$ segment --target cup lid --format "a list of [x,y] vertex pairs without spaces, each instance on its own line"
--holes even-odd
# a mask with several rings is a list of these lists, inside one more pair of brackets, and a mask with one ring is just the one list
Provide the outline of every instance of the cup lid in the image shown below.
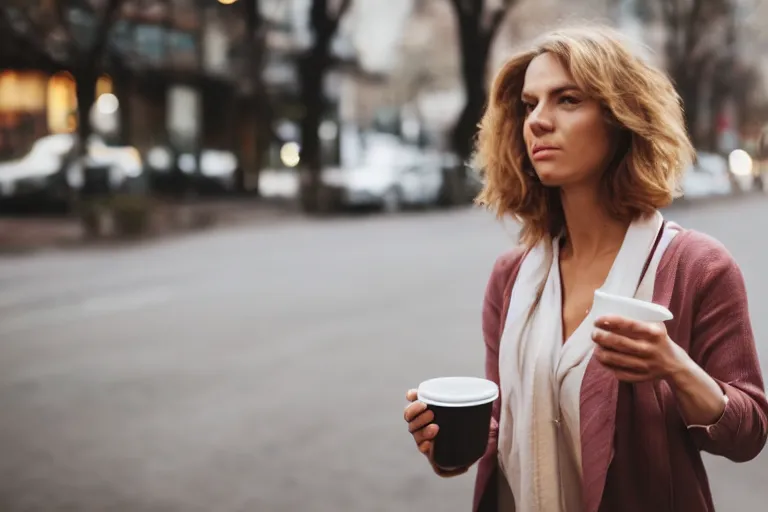
[[[612,303],[621,309],[616,313],[632,316],[642,312],[643,320],[661,322],[673,319],[674,315],[665,307],[655,303],[634,298],[621,296],[609,293],[599,289],[594,292],[595,301],[601,301],[604,303]],[[598,313],[603,313],[599,310]]]
[[425,381],[420,384],[418,390],[418,399],[429,405],[464,407],[484,404],[496,400],[499,394],[498,386],[490,380],[474,377],[442,377]]

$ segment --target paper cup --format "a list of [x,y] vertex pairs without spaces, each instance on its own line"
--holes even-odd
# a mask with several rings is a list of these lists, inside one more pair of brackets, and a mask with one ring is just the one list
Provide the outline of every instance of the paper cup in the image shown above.
[[433,461],[442,468],[454,468],[467,466],[474,463],[485,453],[489,435],[493,402],[500,396],[498,386],[493,382],[485,379],[472,377],[444,377],[425,381],[420,384],[418,390],[418,399],[426,404],[429,410],[433,411],[435,417],[434,422],[440,427],[434,442]]
[[594,294],[594,300],[591,312],[595,320],[603,316],[610,315],[615,315],[624,317],[643,322],[663,322],[673,319],[673,314],[666,308],[660,305],[647,301],[610,294],[600,290],[596,290]]

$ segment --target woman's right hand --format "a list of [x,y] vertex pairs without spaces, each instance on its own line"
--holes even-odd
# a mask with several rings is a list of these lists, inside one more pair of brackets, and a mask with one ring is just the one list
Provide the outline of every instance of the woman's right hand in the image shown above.
[[404,415],[404,419],[408,424],[408,428],[415,441],[419,451],[426,456],[435,473],[443,477],[457,476],[466,472],[470,468],[443,468],[436,465],[433,459],[433,453],[434,439],[439,430],[439,426],[434,423],[434,413],[427,408],[426,404],[417,400],[417,389],[411,389],[406,394],[406,399],[411,403],[405,408]]

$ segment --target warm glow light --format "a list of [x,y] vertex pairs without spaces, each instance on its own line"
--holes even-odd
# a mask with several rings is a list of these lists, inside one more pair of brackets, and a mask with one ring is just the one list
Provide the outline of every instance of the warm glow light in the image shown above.
[[233,4],[238,0],[218,0],[219,2],[220,3],[224,5],[229,5]]
[[110,76],[105,74],[99,77],[96,84],[96,89],[95,93],[97,98],[102,95],[105,94],[113,93],[113,82]]
[[282,146],[280,152],[280,156],[281,160],[285,166],[292,168],[297,166],[300,162],[300,148],[298,144],[294,142],[289,142]]
[[77,122],[75,114],[77,106],[75,81],[71,74],[64,72],[60,72],[50,78],[48,82],[47,100],[48,106],[48,120],[49,130],[54,133],[65,133],[74,131],[77,126]]
[[31,112],[44,111],[46,102],[46,78],[39,73],[33,72],[24,72],[4,71],[0,73],[0,110],[6,112]]
[[118,111],[119,106],[119,102],[116,96],[110,93],[106,93],[99,96],[96,102],[96,108],[100,113],[109,115],[113,114]]
[[741,149],[737,149],[730,153],[729,158],[729,163],[732,173],[738,176],[748,176],[752,174],[753,166],[753,161],[750,155],[745,151]]

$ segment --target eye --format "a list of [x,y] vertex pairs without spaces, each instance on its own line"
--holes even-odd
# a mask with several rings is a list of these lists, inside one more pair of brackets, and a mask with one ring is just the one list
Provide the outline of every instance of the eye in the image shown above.
[[567,105],[576,105],[580,103],[579,99],[573,96],[567,95],[565,95],[560,97],[559,103]]
[[530,114],[536,107],[536,105],[530,102],[524,101],[522,102],[524,110],[526,114]]

